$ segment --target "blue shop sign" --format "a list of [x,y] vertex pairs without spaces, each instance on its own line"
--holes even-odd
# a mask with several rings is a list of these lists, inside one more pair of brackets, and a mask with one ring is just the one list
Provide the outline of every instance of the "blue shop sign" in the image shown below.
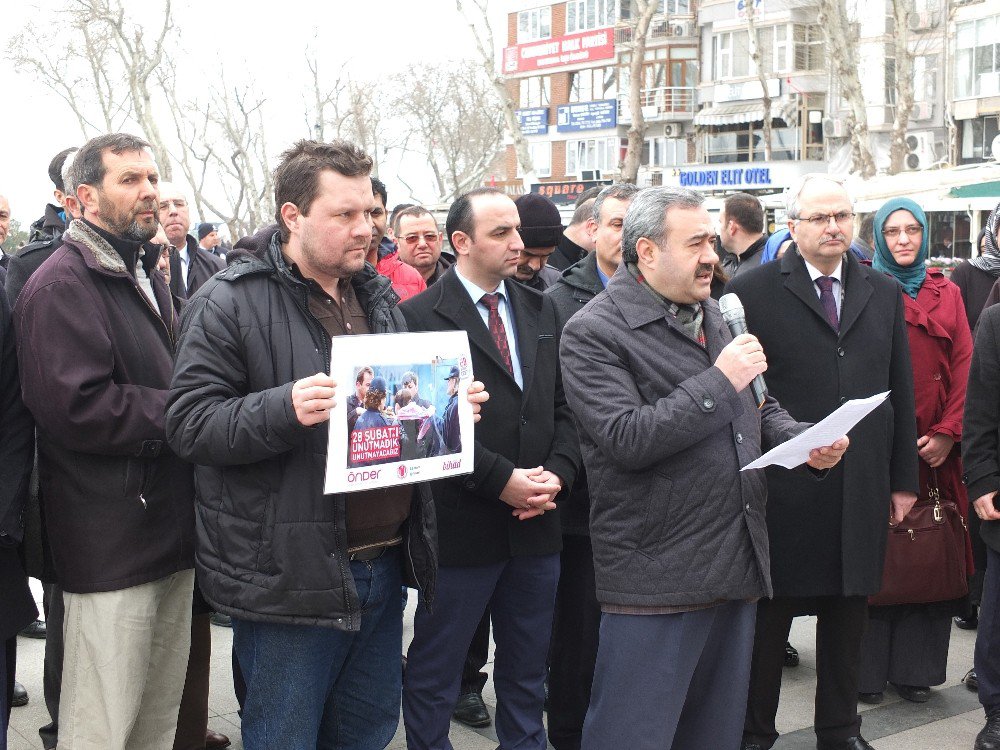
[[548,130],[548,108],[533,108],[531,109],[521,109],[516,111],[521,131],[523,135],[536,135],[547,134]]
[[726,169],[698,170],[679,170],[680,186],[689,188],[770,186],[772,182],[770,168],[730,168]]
[[610,99],[581,103],[562,105],[557,108],[557,132],[571,132],[612,128],[617,126],[617,100]]

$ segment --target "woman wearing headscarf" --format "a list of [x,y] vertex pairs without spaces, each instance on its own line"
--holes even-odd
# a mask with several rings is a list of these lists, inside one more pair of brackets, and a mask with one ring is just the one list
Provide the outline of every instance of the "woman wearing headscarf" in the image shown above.
[[[968,499],[961,479],[962,471],[959,446],[966,389],[972,350],[972,340],[960,291],[939,270],[926,268],[928,249],[927,219],[921,208],[912,200],[901,198],[888,201],[875,215],[873,267],[896,278],[902,288],[914,381],[921,488],[937,487],[943,496],[954,499],[963,515],[968,516]],[[877,704],[887,683],[892,683],[904,699],[920,703],[930,699],[930,686],[945,682],[951,620],[959,602],[924,603],[869,608],[870,621],[862,646],[860,700]],[[966,541],[967,566],[971,572],[971,549]]]
[[1000,216],[1000,205],[990,215],[984,228],[980,231],[977,241],[979,256],[963,261],[953,269],[950,279],[960,288],[970,329],[975,330],[979,316],[985,305],[990,292],[1000,277],[1000,249],[997,242],[996,232],[998,216]]

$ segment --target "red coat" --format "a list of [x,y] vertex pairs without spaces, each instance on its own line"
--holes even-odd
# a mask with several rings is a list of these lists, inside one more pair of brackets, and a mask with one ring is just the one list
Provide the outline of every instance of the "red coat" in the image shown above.
[[399,296],[402,302],[418,294],[426,289],[426,283],[418,271],[405,263],[400,259],[397,251],[380,258],[377,262],[376,269],[379,274],[390,279],[393,288]]
[[[956,440],[948,459],[936,469],[938,486],[943,495],[955,499],[964,517],[968,518],[968,501],[966,489],[961,480],[963,474],[959,442],[962,436],[962,421],[973,343],[960,290],[936,269],[928,269],[927,276],[915,300],[903,294],[913,373],[918,437],[941,433]],[[920,485],[923,495],[933,478],[931,467],[921,459],[920,464]],[[967,558],[969,574],[973,572],[970,541],[967,534]]]

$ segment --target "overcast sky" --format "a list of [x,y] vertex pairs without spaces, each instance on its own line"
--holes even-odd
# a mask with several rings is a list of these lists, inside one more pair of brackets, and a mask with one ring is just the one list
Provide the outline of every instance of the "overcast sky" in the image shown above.
[[[174,1],[174,18],[181,31],[182,54],[193,75],[186,75],[187,87],[205,85],[217,68],[216,59],[224,58],[228,77],[250,76],[268,99],[268,147],[277,152],[305,133],[303,93],[306,89],[304,50],[318,41],[322,69],[332,74],[346,61],[355,78],[372,80],[372,96],[379,96],[378,78],[407,68],[414,64],[475,56],[471,34],[451,0],[381,0],[377,2],[294,0],[264,3],[259,0]],[[26,224],[39,216],[53,189],[45,171],[53,154],[82,140],[81,132],[67,105],[27,75],[16,73],[6,55],[9,41],[30,19],[39,25],[55,18],[55,11],[70,4],[66,0],[6,1],[0,15],[0,91],[3,97],[0,107],[0,192],[9,198],[14,218]],[[394,178],[397,172],[419,193],[423,189],[429,199],[433,192],[424,169],[412,159],[383,165],[381,177],[388,184],[390,205],[410,198],[407,190]],[[506,31],[502,0],[491,0],[494,33],[502,37]],[[154,18],[162,0],[142,4],[126,2],[129,13],[146,11]]]

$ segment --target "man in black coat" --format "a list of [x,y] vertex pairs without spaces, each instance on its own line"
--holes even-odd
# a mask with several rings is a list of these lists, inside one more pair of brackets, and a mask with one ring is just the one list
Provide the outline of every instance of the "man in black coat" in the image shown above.
[[808,176],[789,189],[788,214],[794,244],[779,261],[748,270],[730,283],[726,291],[737,293],[744,306],[749,331],[760,339],[769,364],[766,379],[769,391],[796,420],[816,422],[848,400],[890,391],[889,399],[852,430],[851,446],[843,461],[823,483],[815,484],[782,468],[768,468],[768,524],[774,599],[759,604],[744,740],[744,748],[770,748],[778,736],[774,722],[778,704],[784,648],[793,616],[817,614],[817,692],[815,726],[820,750],[870,750],[862,736],[856,707],[861,638],[867,618],[867,597],[880,589],[889,518],[901,521],[915,501],[918,487],[914,399],[907,333],[900,288],[894,280],[859,264],[848,250],[852,237],[853,204],[843,185],[826,176]]
[[174,185],[164,182],[160,187],[159,220],[173,249],[170,254],[170,284],[171,292],[181,299],[186,299],[193,295],[212,275],[226,267],[225,261],[208,250],[199,246],[199,241],[189,234],[191,224],[188,201],[182,192]]
[[[549,740],[557,750],[580,750],[583,725],[589,703],[597,653],[600,607],[596,597],[592,548],[589,531],[590,500],[585,470],[581,468],[569,498],[560,508],[563,538],[550,658],[548,728]],[[620,263],[622,220],[632,198],[639,190],[635,185],[624,183],[606,187],[589,203],[595,250],[564,271],[558,281],[545,292],[554,303],[561,328],[592,299],[603,290]]]
[[559,330],[552,301],[533,290],[512,282],[523,245],[518,231],[519,215],[513,201],[500,191],[484,187],[460,197],[450,208],[446,228],[458,261],[434,287],[400,305],[411,331],[465,330],[469,336],[475,376],[485,382],[492,397],[482,411],[488,427],[476,432],[473,474],[432,484],[438,518],[440,566],[434,612],[417,612],[405,679],[403,707],[408,746],[417,750],[448,748],[449,720],[458,695],[462,666],[474,632],[489,604],[498,648],[494,676],[498,699],[496,727],[501,747],[542,750],[547,746],[542,714],[544,683],[561,544],[559,517],[554,511],[556,495],[573,483],[579,462],[579,446],[563,392],[558,361]]
[[196,463],[198,534],[196,562],[201,590],[214,609],[232,617],[235,650],[247,684],[241,736],[247,750],[284,747],[387,746],[398,726],[403,579],[422,590],[428,607],[433,603],[436,551],[433,504],[428,483],[349,494],[325,495],[323,489],[329,419],[336,392],[329,370],[333,337],[406,331],[390,282],[365,261],[371,236],[371,159],[351,143],[300,141],[284,153],[275,173],[275,195],[281,221],[240,242],[226,270],[214,276],[186,307],[166,420],[171,448]]
[[719,237],[721,248],[720,267],[731,280],[739,274],[759,265],[767,239],[765,231],[765,214],[760,199],[746,193],[736,193],[726,198],[719,217],[720,231]]
[[16,661],[16,638],[18,631],[33,621],[37,611],[18,552],[24,528],[24,510],[33,455],[33,426],[30,414],[24,405],[21,396],[10,309],[5,295],[0,291],[0,603],[0,675],[4,679],[0,689],[0,747],[6,747],[7,728],[13,693]]
[[972,513],[981,520],[981,535],[986,546],[987,563],[975,650],[974,668],[978,681],[978,695],[985,712],[987,723],[976,738],[974,750],[1000,750],[1000,513],[995,500],[1000,486],[1000,305],[986,308],[979,318],[966,398],[963,428],[962,456]]

